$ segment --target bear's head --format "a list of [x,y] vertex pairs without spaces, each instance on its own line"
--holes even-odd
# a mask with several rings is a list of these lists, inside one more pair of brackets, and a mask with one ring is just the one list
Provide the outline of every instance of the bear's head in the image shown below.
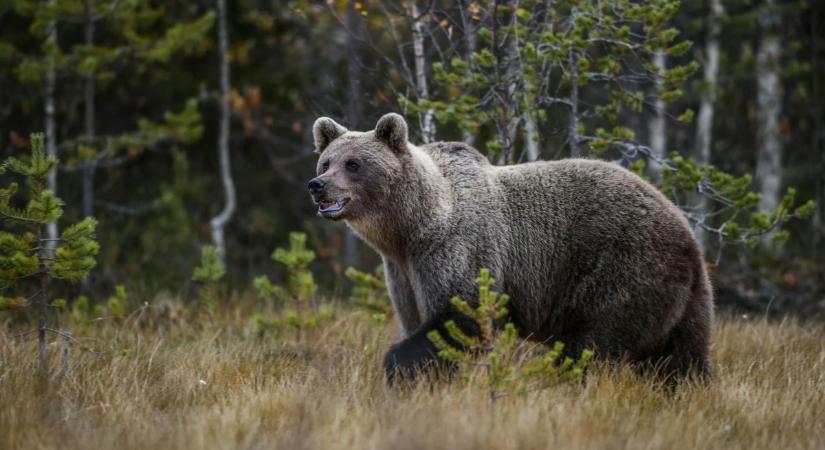
[[319,158],[316,170],[317,176],[309,181],[308,189],[318,207],[319,215],[332,220],[353,220],[393,207],[391,192],[401,183],[405,161],[410,157],[407,126],[405,120],[399,114],[389,113],[380,118],[372,132],[351,132],[331,119],[324,117],[317,119],[313,128],[314,141]]

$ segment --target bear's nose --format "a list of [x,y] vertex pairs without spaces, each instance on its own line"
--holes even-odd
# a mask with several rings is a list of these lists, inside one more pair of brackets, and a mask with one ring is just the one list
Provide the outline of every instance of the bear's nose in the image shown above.
[[310,180],[308,184],[308,189],[311,194],[319,194],[324,188],[326,184],[324,181],[319,178],[315,178]]

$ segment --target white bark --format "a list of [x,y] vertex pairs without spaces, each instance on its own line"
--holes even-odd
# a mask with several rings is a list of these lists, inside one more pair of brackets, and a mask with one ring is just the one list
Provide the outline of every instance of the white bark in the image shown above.
[[[477,48],[477,27],[473,25],[472,20],[469,16],[471,14],[465,11],[462,16],[464,31],[465,35],[464,35],[466,46],[465,60],[470,61]],[[468,130],[462,130],[462,139],[465,144],[472,146],[475,144],[475,135]],[[465,9],[463,4],[461,8]]]
[[[649,124],[649,134],[650,148],[652,156],[660,161],[665,158],[666,148],[666,104],[661,97],[657,95],[654,101],[654,115]],[[659,73],[663,73],[666,69],[666,56],[663,50],[654,52],[653,63]],[[649,165],[651,174],[655,180],[660,177],[662,168],[657,162]],[[659,92],[663,82],[662,78],[657,76],[655,86],[656,91]]]
[[525,122],[526,136],[525,135],[526,143],[526,153],[528,161],[534,161],[538,160],[540,155],[538,126],[529,113],[525,113],[523,118]]
[[236,207],[236,196],[234,183],[231,173],[231,164],[229,148],[230,120],[229,90],[230,86],[230,75],[228,57],[228,36],[226,20],[226,5],[225,0],[217,0],[219,59],[220,83],[220,96],[221,102],[220,111],[218,145],[220,165],[220,173],[225,192],[225,203],[221,212],[210,220],[213,241],[222,260],[226,253],[224,235],[225,226],[233,215]]
[[[709,164],[711,160],[711,151],[713,139],[713,126],[715,109],[716,93],[718,83],[720,48],[719,42],[720,28],[720,21],[724,13],[721,0],[710,0],[710,10],[704,55],[704,79],[705,91],[701,98],[695,133],[696,151],[697,159],[700,164]],[[697,227],[695,231],[699,242],[704,247],[706,236],[703,228]],[[703,196],[700,200],[700,207],[703,214],[708,213],[707,208],[708,203],[707,198]]]
[[[424,26],[420,11],[415,1],[410,1],[409,5],[412,18],[412,30],[414,57],[414,62],[418,95],[419,100],[430,100],[426,73],[427,65],[426,56],[424,50]],[[420,119],[420,124],[422,139],[425,143],[433,142],[435,137],[435,131],[434,112],[432,108],[428,108]]]
[[[573,158],[581,158],[583,155],[579,146],[578,123],[579,119],[578,104],[578,73],[577,66],[578,56],[571,47],[568,56],[568,68],[570,75],[571,88],[569,98],[571,107],[569,124],[568,129],[568,138],[570,149],[570,156]],[[574,6],[571,11],[570,26],[574,26],[577,14],[577,10]]]
[[569,128],[569,136],[570,156],[573,158],[579,158],[583,156],[579,147],[578,124],[578,84],[577,79],[578,75],[576,66],[577,60],[572,49],[569,51],[569,61],[571,77],[571,83],[570,102],[571,106]]
[[711,159],[711,152],[713,124],[715,108],[716,92],[718,82],[719,60],[720,55],[719,40],[720,28],[719,21],[724,13],[723,7],[720,0],[711,0],[711,9],[704,53],[704,75],[705,92],[701,99],[697,121],[695,140],[697,148],[697,156],[700,163],[705,164],[709,163]]
[[[762,197],[759,204],[761,210],[774,210],[778,205],[780,200],[782,147],[779,131],[779,122],[782,106],[779,73],[780,41],[776,33],[775,22],[778,18],[767,11],[760,20],[762,39],[757,53],[756,72],[757,70],[758,138],[760,146],[756,171],[757,184]],[[766,1],[766,9],[771,7],[774,2],[770,0]]]
[[[45,118],[45,145],[47,154],[51,156],[57,157],[57,149],[55,97],[56,79],[56,70],[54,58],[47,55],[46,60],[47,65],[45,79],[45,102],[44,106]],[[45,246],[50,250],[54,249],[58,235],[57,223],[49,223],[46,228],[48,241]],[[52,21],[48,26],[46,40],[52,45],[57,45],[58,38],[56,21]],[[57,195],[57,169],[56,166],[47,176],[47,188]],[[50,0],[50,5],[54,5],[57,0]]]

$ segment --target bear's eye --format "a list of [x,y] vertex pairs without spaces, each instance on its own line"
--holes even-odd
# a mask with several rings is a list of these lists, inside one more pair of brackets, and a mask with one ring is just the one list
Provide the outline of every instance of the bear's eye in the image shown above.
[[324,162],[323,161],[321,168],[321,173],[323,173],[327,171],[329,167],[330,163],[328,160]]
[[346,161],[345,166],[348,171],[353,172],[357,172],[359,168],[359,164],[355,162],[350,160],[351,161]]

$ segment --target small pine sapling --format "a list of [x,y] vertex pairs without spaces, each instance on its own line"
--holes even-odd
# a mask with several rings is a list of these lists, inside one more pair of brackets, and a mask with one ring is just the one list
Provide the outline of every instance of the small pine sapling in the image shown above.
[[372,273],[362,272],[352,267],[346,270],[345,275],[353,282],[353,286],[349,300],[351,304],[368,312],[374,323],[378,326],[383,326],[392,313],[392,307],[384,280],[383,266],[379,265]]
[[73,325],[86,324],[90,319],[91,309],[88,297],[84,295],[80,295],[74,300],[69,316],[69,320]]
[[126,318],[127,312],[127,294],[124,285],[117,285],[114,294],[107,299],[105,310],[105,312],[102,305],[97,305],[95,309],[97,317],[104,317],[108,311],[108,316],[116,320],[120,321]]
[[475,375],[474,368],[483,368],[491,400],[506,395],[506,391],[513,389],[521,393],[563,382],[572,382],[580,380],[593,355],[592,351],[584,350],[578,360],[567,357],[560,361],[564,345],[558,341],[550,351],[541,356],[527,360],[519,357],[518,332],[514,324],[508,322],[499,330],[497,325],[508,313],[506,306],[509,300],[509,296],[490,290],[495,282],[488,269],[481,269],[479,277],[475,280],[479,288],[478,306],[474,308],[466,301],[456,296],[450,301],[458,311],[474,320],[479,328],[478,336],[468,336],[452,319],[444,324],[450,338],[461,347],[452,346],[436,329],[426,335],[438,349],[440,357],[454,364],[467,375]]
[[[44,380],[48,372],[48,361],[46,351],[46,333],[50,332],[65,337],[67,344],[64,354],[68,351],[68,342],[72,341],[71,334],[47,326],[48,308],[51,304],[49,286],[53,280],[80,281],[95,265],[99,246],[95,239],[96,219],[89,217],[65,228],[61,236],[55,240],[47,238],[46,227],[58,221],[62,215],[63,201],[47,188],[46,180],[49,173],[57,167],[59,160],[44,151],[44,135],[40,133],[31,134],[31,157],[8,157],[0,166],[0,175],[7,171],[25,178],[28,191],[28,201],[17,201],[18,183],[12,183],[0,190],[0,218],[11,226],[12,231],[0,231],[0,310],[21,309],[34,305],[37,311],[40,373]],[[19,294],[28,290],[31,295]],[[30,280],[37,286],[26,284]]]
[[333,315],[333,309],[328,305],[323,305],[316,309],[312,301],[318,288],[312,273],[309,269],[309,264],[315,259],[315,253],[311,250],[306,248],[306,234],[298,232],[293,232],[289,234],[290,245],[289,249],[279,248],[273,252],[272,259],[285,266],[288,274],[286,287],[273,284],[265,274],[254,278],[253,284],[262,298],[268,301],[273,300],[283,307],[279,317],[267,317],[262,314],[257,314],[254,319],[261,329],[279,328],[285,326],[295,329],[300,341],[302,337],[302,330],[313,327],[330,319]]
[[200,296],[200,300],[205,307],[210,317],[214,317],[218,303],[219,293],[219,284],[226,273],[226,268],[221,258],[217,247],[210,245],[202,246],[200,265],[194,268],[192,279],[201,285]]

